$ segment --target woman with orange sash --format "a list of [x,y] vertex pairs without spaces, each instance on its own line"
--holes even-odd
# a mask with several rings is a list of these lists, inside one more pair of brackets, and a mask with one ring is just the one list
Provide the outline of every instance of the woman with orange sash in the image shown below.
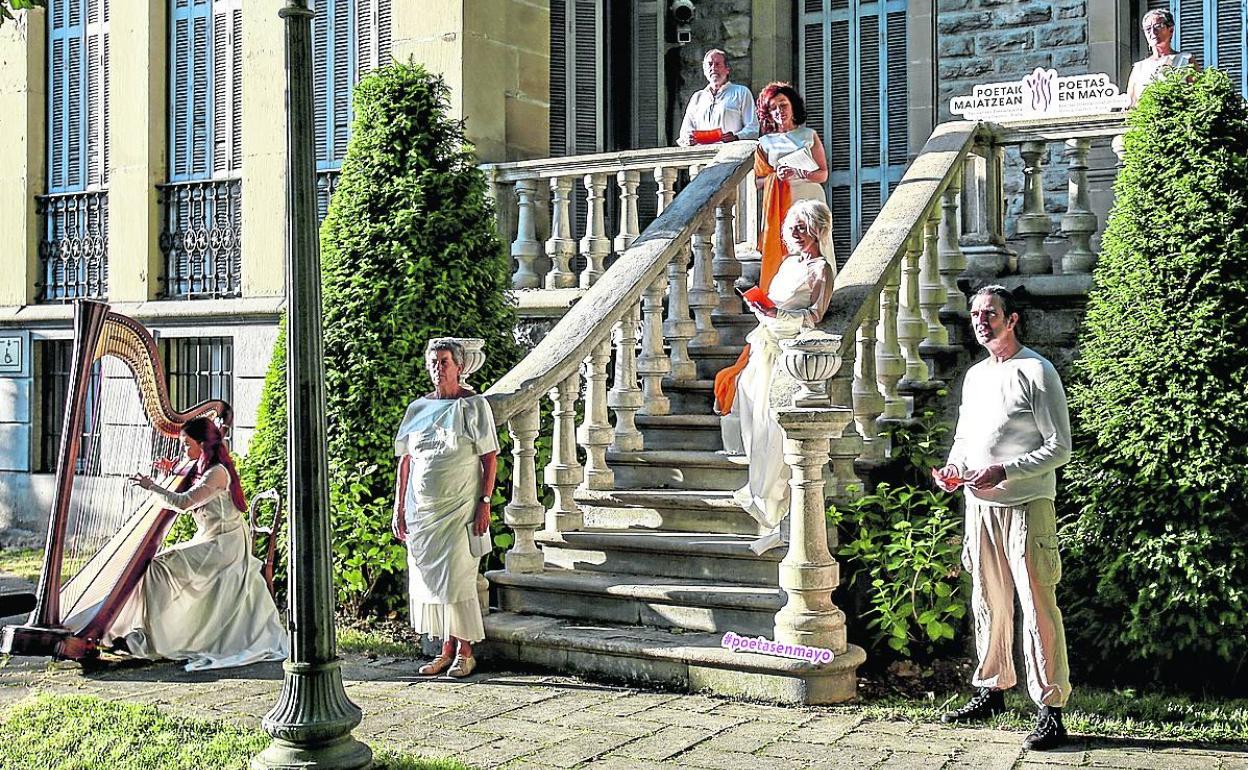
[[744,450],[749,462],[747,485],[734,492],[734,501],[750,514],[767,534],[750,545],[757,554],[781,544],[785,540],[780,527],[788,511],[788,467],[783,458],[783,431],[771,411],[770,396],[774,368],[780,353],[780,341],[796,337],[820,322],[831,299],[836,270],[830,246],[832,215],[824,202],[806,199],[793,203],[783,223],[782,232],[788,255],[773,276],[766,298],[746,296],[746,303],[759,322],[747,338],[749,354],[747,364],[738,378],[732,413],[738,418]]
[[[762,89],[757,104],[761,134],[755,156],[756,183],[763,189],[762,226],[757,247],[762,256],[759,286],[766,293],[788,252],[782,241],[782,225],[792,202],[810,198],[827,204],[822,184],[829,178],[825,153],[817,132],[805,126],[806,110],[803,99],[789,83],[774,82]],[[739,429],[732,411],[738,380],[749,360],[750,349],[747,345],[735,363],[716,374],[714,387],[716,412],[724,417],[724,447],[732,451],[740,447]],[[824,257],[834,264],[829,240]]]

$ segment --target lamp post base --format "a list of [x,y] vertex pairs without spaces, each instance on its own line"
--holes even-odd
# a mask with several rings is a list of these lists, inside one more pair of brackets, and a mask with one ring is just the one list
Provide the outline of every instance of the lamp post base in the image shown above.
[[361,722],[361,711],[347,696],[343,687],[339,660],[315,664],[286,661],[284,665],[286,677],[277,703],[263,719],[263,727],[273,738],[271,744],[251,761],[252,770],[333,768],[347,770],[370,767],[372,763],[372,753],[368,746],[352,737],[351,730]]

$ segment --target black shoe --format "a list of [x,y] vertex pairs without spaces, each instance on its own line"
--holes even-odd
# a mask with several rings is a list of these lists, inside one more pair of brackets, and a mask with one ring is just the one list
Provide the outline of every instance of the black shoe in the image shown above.
[[1066,742],[1068,735],[1061,718],[1061,708],[1046,706],[1041,705],[1038,710],[1035,730],[1025,738],[1023,745],[1026,750],[1045,751],[1058,747]]
[[1004,696],[1003,691],[980,687],[976,694],[970,698],[966,704],[959,709],[946,713],[942,717],[942,723],[952,723],[986,720],[1005,711]]

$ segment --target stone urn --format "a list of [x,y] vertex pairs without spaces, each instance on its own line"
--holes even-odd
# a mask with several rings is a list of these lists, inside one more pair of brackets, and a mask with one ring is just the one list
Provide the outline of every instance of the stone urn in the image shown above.
[[839,369],[842,363],[841,352],[842,336],[816,331],[811,331],[789,340],[780,340],[781,353],[780,358],[782,367],[799,385],[792,402],[794,407],[830,407],[831,402],[828,390],[828,382]]

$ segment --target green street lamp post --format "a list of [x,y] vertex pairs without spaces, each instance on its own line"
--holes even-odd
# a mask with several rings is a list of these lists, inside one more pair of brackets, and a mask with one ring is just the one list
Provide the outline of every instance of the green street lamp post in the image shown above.
[[313,11],[306,0],[289,0],[279,13],[286,25],[288,200],[286,292],[287,300],[288,498],[290,502],[289,615],[291,649],[278,702],[263,719],[263,727],[274,739],[251,763],[255,770],[282,768],[365,768],[372,764],[372,751],[350,733],[361,720],[361,711],[345,694],[335,640],[327,473],[319,247],[316,206],[312,38]]

